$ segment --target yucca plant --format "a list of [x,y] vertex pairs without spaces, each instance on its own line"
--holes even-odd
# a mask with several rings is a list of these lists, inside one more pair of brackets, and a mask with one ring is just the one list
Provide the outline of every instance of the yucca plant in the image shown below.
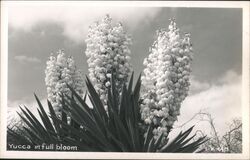
[[[69,86],[73,96],[62,95],[62,105],[63,111],[62,118],[57,117],[49,100],[48,102],[49,114],[46,113],[40,101],[36,95],[35,95],[39,108],[38,110],[42,123],[26,108],[21,110],[24,116],[19,114],[28,127],[24,127],[20,130],[24,133],[20,134],[9,128],[8,131],[8,136],[12,137],[19,144],[24,144],[37,145],[45,143],[46,144],[61,144],[78,146],[78,151],[122,152],[197,152],[198,146],[206,141],[206,137],[202,137],[195,141],[191,141],[195,135],[188,137],[192,131],[193,127],[190,128],[184,132],[179,133],[170,143],[168,138],[163,141],[163,135],[162,135],[155,139],[152,131],[153,127],[148,125],[146,132],[142,129],[139,105],[139,97],[141,82],[140,77],[138,80],[133,90],[133,73],[127,86],[125,83],[122,88],[122,92],[120,95],[115,85],[115,79],[111,77],[111,85],[108,89],[108,99],[107,103],[108,107],[108,111],[104,110],[104,105],[94,87],[88,78],[86,78],[86,85],[88,89],[88,95],[93,107],[90,107],[86,102],[86,96],[83,98]],[[67,117],[70,117],[72,123],[68,123]]]

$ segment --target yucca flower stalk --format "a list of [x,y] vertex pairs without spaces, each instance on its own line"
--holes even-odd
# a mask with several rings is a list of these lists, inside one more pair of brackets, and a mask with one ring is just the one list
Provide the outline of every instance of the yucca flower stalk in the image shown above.
[[130,56],[130,51],[129,47],[131,44],[131,39],[126,33],[121,23],[114,25],[109,15],[105,15],[107,16],[99,22],[97,22],[93,25],[89,27],[88,33],[86,41],[87,47],[85,53],[88,59],[87,61],[89,68],[89,77],[98,93],[102,101],[107,108],[107,91],[111,84],[110,80],[111,78],[111,72],[116,80],[115,84],[118,89],[118,93],[121,93],[122,87],[123,82],[127,82],[128,77],[131,71]]
[[177,119],[177,117],[180,113],[181,104],[188,94],[189,87],[190,83],[189,81],[189,77],[191,70],[190,66],[192,59],[192,45],[190,41],[190,34],[181,35],[179,30],[174,19],[170,19],[170,24],[167,30],[161,30],[157,31],[157,38],[151,48],[151,52],[148,57],[144,60],[144,64],[145,68],[143,72],[142,79],[142,85],[144,89],[142,95],[141,116],[143,121],[148,125],[152,124],[156,127],[153,131],[156,137],[163,133],[167,136],[174,123]]
[[70,90],[67,86],[67,84],[72,86],[76,91],[78,94],[82,95],[83,93],[84,81],[82,77],[81,73],[76,67],[74,59],[70,55],[68,58],[64,52],[65,51],[59,50],[56,56],[51,55],[48,60],[45,72],[45,81],[47,89],[48,98],[50,101],[55,110],[56,114],[60,116],[61,114],[62,106],[61,102],[62,100],[60,94],[72,95]]

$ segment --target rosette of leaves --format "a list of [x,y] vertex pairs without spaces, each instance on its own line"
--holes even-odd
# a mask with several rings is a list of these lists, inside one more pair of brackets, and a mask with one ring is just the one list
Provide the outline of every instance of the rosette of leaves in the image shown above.
[[[57,117],[51,104],[48,100],[48,105],[50,113],[46,113],[39,99],[35,95],[39,108],[38,110],[42,123],[26,108],[21,110],[24,115],[20,114],[20,116],[26,124],[28,126],[23,128],[23,134],[20,134],[9,128],[8,131],[8,135],[15,139],[18,144],[29,144],[33,145],[59,143],[66,145],[71,145],[78,146],[79,151],[120,152],[200,152],[196,151],[200,145],[206,141],[206,137],[202,137],[195,141],[191,141],[195,135],[189,136],[193,128],[192,127],[176,136],[172,141],[167,140],[162,143],[163,134],[156,139],[155,139],[152,131],[153,127],[149,125],[145,134],[140,126],[141,121],[140,116],[139,102],[139,97],[141,82],[139,78],[133,90],[133,73],[127,86],[125,83],[123,86],[121,95],[117,93],[117,89],[115,86],[113,76],[111,79],[111,85],[108,89],[108,99],[107,103],[108,107],[108,113],[105,111],[104,106],[99,96],[94,87],[88,78],[86,78],[86,85],[88,89],[88,96],[94,108],[90,108],[86,102],[86,97],[82,98],[72,87],[68,87],[71,89],[73,96],[62,95],[62,102],[63,110],[62,119],[58,118]],[[74,123],[68,123],[66,117],[69,116]]]

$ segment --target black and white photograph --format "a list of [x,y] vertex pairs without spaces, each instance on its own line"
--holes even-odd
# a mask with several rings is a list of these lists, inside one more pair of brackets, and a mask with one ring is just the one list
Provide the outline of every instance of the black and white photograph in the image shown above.
[[120,2],[40,1],[6,1],[1,4],[1,145],[0,158],[65,158],[69,159],[88,158],[167,159],[171,158],[212,159],[249,159],[249,12],[250,2],[187,2],[168,2],[160,1],[134,2],[124,1]]

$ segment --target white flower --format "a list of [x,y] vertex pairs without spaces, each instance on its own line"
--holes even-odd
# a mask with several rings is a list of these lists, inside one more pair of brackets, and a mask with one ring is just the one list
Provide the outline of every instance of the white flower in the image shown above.
[[109,87],[111,85],[109,81],[108,80],[105,84],[106,87]]
[[[192,59],[190,36],[189,34],[182,36],[179,31],[174,20],[171,20],[168,30],[161,30],[157,32],[158,37],[152,46],[150,50],[151,51],[148,57],[144,59],[144,63],[145,68],[141,79],[144,90],[142,94],[143,105],[141,105],[141,111],[144,116],[140,118],[142,118],[146,124],[153,121],[157,130],[155,130],[155,136],[157,137],[162,131],[166,135],[177,119],[177,117],[180,113],[180,107],[181,103],[187,95],[188,90],[189,86],[189,76],[191,71],[190,66]],[[145,108],[149,108],[150,111],[145,111],[144,107]],[[155,118],[156,117],[161,120],[156,122]]]

